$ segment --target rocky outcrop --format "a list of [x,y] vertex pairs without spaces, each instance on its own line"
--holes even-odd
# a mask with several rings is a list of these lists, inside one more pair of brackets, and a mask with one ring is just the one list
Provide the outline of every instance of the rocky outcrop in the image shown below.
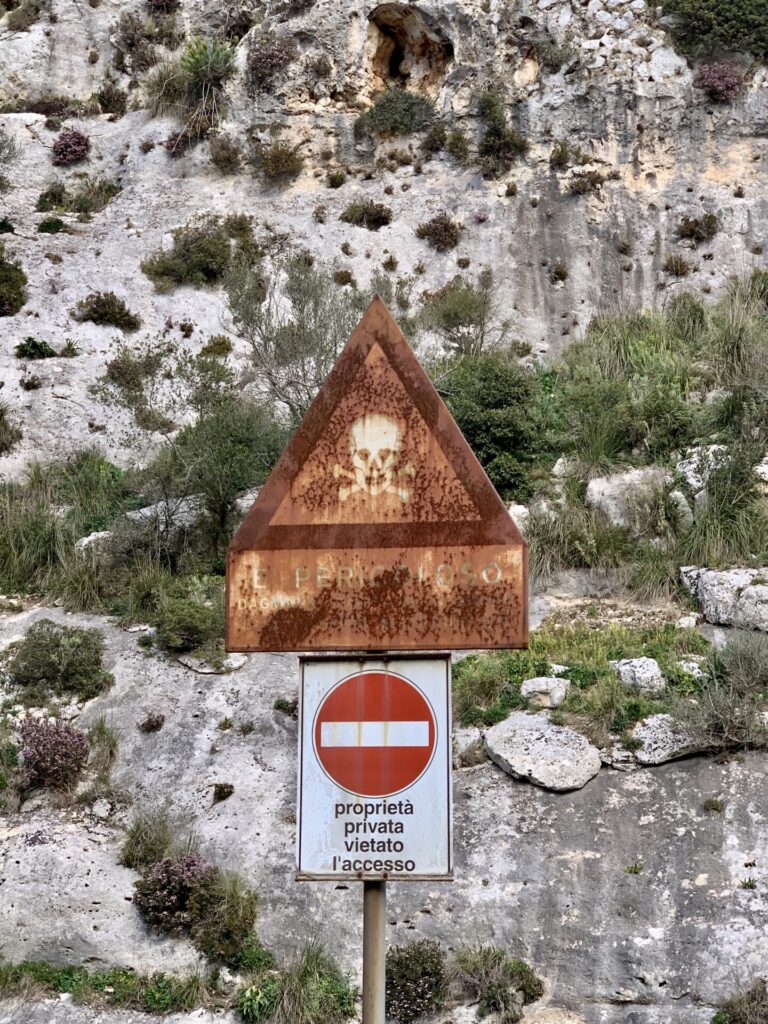
[[484,738],[486,753],[502,770],[515,777],[555,791],[566,791],[581,788],[600,771],[601,762],[599,752],[584,736],[569,728],[552,725],[545,714],[513,713],[504,721],[487,730]]
[[528,699],[530,705],[546,708],[555,708],[561,705],[564,701],[571,684],[569,679],[558,677],[536,677],[522,681],[520,692],[522,696]]
[[595,478],[589,481],[586,494],[587,504],[602,512],[613,525],[632,527],[637,525],[638,518],[642,516],[643,509],[648,507],[657,499],[669,480],[669,474],[661,468],[652,466],[643,468],[633,469],[606,477]]
[[716,625],[733,626],[738,628],[768,631],[768,567],[757,569],[735,569],[722,571],[708,568],[685,567],[681,569],[681,581],[699,603],[705,620]]
[[636,761],[642,765],[657,765],[706,749],[706,744],[698,741],[668,714],[659,714],[651,716],[634,726],[631,732],[633,738],[642,744],[635,753]]
[[620,681],[625,687],[638,689],[643,693],[656,696],[666,688],[666,680],[656,660],[649,657],[640,657],[630,659],[621,659],[610,663],[616,671]]
[[[400,944],[423,936],[454,945],[467,940],[467,921],[479,922],[479,936],[530,962],[547,983],[546,1007],[562,1007],[596,1024],[708,1024],[735,977],[760,977],[768,957],[765,894],[739,889],[740,880],[761,870],[743,866],[764,848],[768,804],[764,754],[749,751],[725,764],[695,757],[632,773],[603,769],[582,789],[559,793],[515,780],[489,761],[454,773],[455,882],[394,884],[388,895],[388,942]],[[167,806],[174,816],[194,824],[204,855],[243,873],[259,892],[258,936],[282,958],[290,957],[309,935],[320,936],[349,969],[359,971],[361,907],[360,887],[294,881],[297,722],[273,710],[274,699],[293,695],[299,677],[296,657],[254,655],[235,675],[203,677],[139,649],[135,636],[96,618],[40,608],[0,620],[0,640],[18,636],[38,617],[103,627],[114,687],[86,708],[78,724],[85,729],[104,716],[120,736],[113,785],[137,806]],[[157,941],[144,928],[130,899],[135,873],[117,865],[121,828],[131,809],[115,807],[107,822],[97,821],[79,803],[70,808],[32,809],[0,820],[3,927],[0,952],[8,960],[49,956],[61,963],[132,964],[140,970],[175,969],[191,964],[195,952],[182,940]],[[55,1003],[40,1008],[0,1006],[0,1020],[13,1024],[111,1024],[111,1016]],[[166,716],[162,730],[146,735],[136,727],[151,712]],[[217,781],[235,784],[230,799],[214,805],[211,788]],[[725,813],[713,817],[701,805],[712,796],[724,802]],[[627,875],[626,866],[641,861],[643,874]],[[227,716],[234,727],[223,733],[217,726]],[[539,730],[543,716],[524,716]],[[140,1024],[131,1014],[115,1024]]]

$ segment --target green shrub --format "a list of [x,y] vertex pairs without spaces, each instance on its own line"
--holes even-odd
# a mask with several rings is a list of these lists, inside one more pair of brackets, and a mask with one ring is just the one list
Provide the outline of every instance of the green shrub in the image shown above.
[[550,154],[550,166],[556,170],[563,170],[575,164],[582,164],[588,162],[590,158],[584,151],[568,142],[568,140],[563,139],[556,142]]
[[430,124],[434,117],[434,108],[426,98],[409,92],[403,89],[390,89],[377,96],[372,107],[357,118],[354,124],[354,132],[357,137],[380,135],[384,136],[406,134],[422,130]]
[[713,240],[719,229],[718,217],[713,212],[708,212],[699,217],[693,218],[686,216],[682,218],[677,230],[678,237],[691,240],[697,243]]
[[[236,968],[242,966],[242,951],[251,936],[256,916],[257,900],[255,892],[247,887],[240,876],[233,872],[218,871],[198,885],[190,899],[190,907],[193,919],[191,937],[195,946],[211,960]],[[251,943],[246,954],[246,959],[255,952]]]
[[356,993],[330,956],[319,945],[311,944],[306,946],[300,955],[281,975],[263,974],[257,981],[240,992],[237,1002],[237,1008],[242,1018],[251,1024],[343,1024],[355,1013]]
[[294,146],[275,138],[268,144],[260,144],[254,145],[254,158],[257,171],[265,180],[278,182],[293,179],[299,175],[303,167],[304,160],[299,150],[300,144]]
[[22,438],[22,432],[20,428],[9,419],[10,408],[6,403],[0,401],[0,455],[6,455],[10,453]]
[[386,1016],[402,1024],[411,1024],[422,1016],[435,1011],[443,1004],[445,996],[445,954],[439,944],[430,940],[420,940],[401,946],[392,946],[386,952]]
[[13,684],[38,693],[49,692],[57,696],[74,696],[81,700],[88,700],[98,695],[111,685],[113,677],[103,669],[104,639],[100,630],[66,626],[56,623],[49,619],[42,619],[29,627],[24,639],[15,645],[7,670]]
[[39,222],[37,228],[38,233],[51,234],[56,234],[66,230],[66,223],[58,217],[47,217]]
[[768,11],[760,0],[663,0],[664,11],[673,17],[673,34],[678,47],[689,56],[717,56],[731,52],[748,53],[763,61],[768,60]]
[[127,112],[128,97],[126,92],[121,89],[111,80],[107,80],[102,85],[95,97],[99,105],[100,111],[104,114],[110,114],[117,118],[122,116]]
[[172,654],[196,652],[208,649],[219,639],[223,638],[224,626],[223,595],[209,587],[191,578],[173,592],[161,598],[157,615],[157,641],[162,648]]
[[7,216],[2,216],[0,219],[0,234],[8,233],[12,234],[16,231],[14,225]]
[[176,229],[173,233],[173,248],[169,251],[158,250],[141,262],[141,270],[153,281],[158,291],[169,291],[180,285],[203,286],[213,284],[221,279],[229,265],[232,253],[230,240],[226,230],[219,219],[209,215],[196,218],[184,227]]
[[135,314],[130,311],[123,300],[112,292],[96,292],[78,301],[71,315],[77,320],[83,322],[88,321],[98,325],[110,325],[129,332],[137,330],[141,325],[141,319]]
[[6,257],[4,243],[0,242],[0,316],[13,316],[21,309],[27,300],[27,277],[19,261],[13,261]]
[[518,159],[526,154],[529,147],[528,143],[520,133],[508,126],[506,112],[501,94],[492,89],[482,94],[478,102],[478,115],[484,127],[484,131],[478,149],[484,176],[494,178],[506,172]]
[[445,146],[446,151],[458,162],[462,164],[467,162],[469,158],[469,140],[465,132],[462,128],[458,127],[451,130],[446,137]]
[[575,173],[568,186],[568,194],[576,196],[581,196],[599,192],[605,181],[605,176],[596,170]]
[[544,984],[529,966],[521,961],[513,960],[502,950],[496,946],[465,946],[455,953],[451,967],[451,978],[454,988],[462,995],[477,1003],[478,1017],[484,1017],[494,1013],[500,1014],[503,1021],[511,1023],[522,1019],[522,1007],[540,998],[544,992]]
[[234,70],[234,49],[223,41],[215,39],[206,40],[196,36],[189,42],[179,61],[182,70],[189,80],[188,88],[192,99],[199,101],[204,99],[213,92],[220,91]]
[[9,11],[6,21],[7,28],[12,32],[28,31],[33,24],[37,23],[43,14],[50,11],[50,0],[21,0],[20,4]]
[[439,252],[449,251],[457,246],[459,242],[461,229],[459,224],[451,218],[447,212],[442,212],[434,217],[418,226],[416,230],[417,237],[426,241],[434,249]]
[[537,379],[534,373],[503,354],[487,353],[478,355],[465,356],[453,366],[441,382],[441,389],[449,409],[494,485],[505,500],[526,501],[534,491],[533,471],[544,444],[545,427],[537,407]]
[[58,353],[45,341],[29,336],[15,346],[14,351],[17,358],[32,361],[55,357]]
[[392,219],[392,210],[383,204],[368,200],[358,200],[348,205],[340,216],[340,220],[354,225],[364,227],[372,231],[377,231],[381,227],[390,224]]

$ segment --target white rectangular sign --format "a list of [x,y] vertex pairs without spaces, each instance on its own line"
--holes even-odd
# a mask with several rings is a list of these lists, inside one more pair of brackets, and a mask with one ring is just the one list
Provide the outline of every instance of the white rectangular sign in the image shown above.
[[301,658],[300,733],[298,788],[297,877],[304,880],[331,879],[361,880],[384,879],[452,879],[452,840],[450,656],[363,659]]

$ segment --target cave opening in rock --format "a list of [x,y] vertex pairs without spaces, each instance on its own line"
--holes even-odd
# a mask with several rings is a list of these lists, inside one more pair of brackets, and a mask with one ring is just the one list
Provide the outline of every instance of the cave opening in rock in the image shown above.
[[435,94],[443,84],[449,65],[453,59],[453,46],[449,38],[419,9],[406,3],[386,2],[376,7],[369,16],[368,50],[369,54],[369,69],[374,91],[393,86],[406,86],[413,91]]

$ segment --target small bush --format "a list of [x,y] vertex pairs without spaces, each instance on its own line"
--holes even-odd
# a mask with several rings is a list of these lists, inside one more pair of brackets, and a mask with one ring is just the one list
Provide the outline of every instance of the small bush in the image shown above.
[[428,940],[421,940],[402,946],[389,947],[386,956],[386,1015],[401,1024],[411,1024],[422,1016],[435,1011],[443,1004],[445,992],[445,955],[438,943]]
[[406,134],[418,131],[428,126],[434,118],[434,107],[425,97],[419,96],[402,89],[390,89],[380,94],[370,109],[358,117],[354,124],[354,132],[357,137],[377,135],[387,136]]
[[210,160],[223,175],[231,175],[239,172],[242,165],[242,152],[239,146],[227,135],[222,133],[211,136],[209,143]]
[[197,286],[212,284],[221,279],[229,265],[232,251],[228,234],[221,222],[213,216],[202,216],[173,232],[173,249],[168,252],[160,250],[146,258],[141,264],[141,269],[154,283],[158,290],[165,291],[172,290],[175,286],[187,284]]
[[459,163],[463,164],[467,162],[469,158],[469,140],[463,129],[459,128],[454,128],[448,133],[445,143],[445,150]]
[[372,231],[377,231],[380,227],[388,225],[392,219],[392,210],[384,204],[377,203],[371,200],[358,200],[348,205],[340,216],[340,220],[358,226],[364,227]]
[[679,225],[677,231],[678,237],[682,239],[689,239],[697,243],[711,241],[719,231],[719,224],[717,216],[711,212],[707,212],[700,217],[692,218],[684,216]]
[[768,639],[759,634],[748,634],[730,642],[722,650],[713,654],[704,676],[700,681],[695,703],[680,700],[676,709],[677,717],[698,740],[714,749],[763,748],[768,747],[768,728],[762,717],[768,695]]
[[201,879],[190,896],[189,905],[192,918],[191,937],[196,947],[211,960],[237,968],[241,963],[241,953],[252,932],[256,916],[257,902],[256,894],[246,886],[240,876],[233,872],[224,872],[217,869]]
[[15,230],[14,225],[7,216],[2,216],[0,219],[0,234],[8,233],[13,234]]
[[423,223],[417,227],[416,232],[417,237],[426,240],[430,247],[439,252],[444,252],[454,248],[459,244],[461,228],[458,223],[451,218],[448,213],[442,212],[428,221]]
[[11,32],[17,32],[28,31],[34,24],[38,22],[43,13],[50,10],[50,0],[23,0],[18,6],[13,6],[8,14],[6,23],[8,28]]
[[338,189],[344,184],[347,178],[346,171],[342,168],[336,168],[329,171],[326,178],[328,186],[333,189]]
[[165,715],[158,713],[150,713],[138,726],[139,730],[145,734],[151,734],[161,730],[165,722]]
[[746,990],[726,1001],[712,1019],[712,1024],[766,1024],[768,1020],[768,986],[765,979],[758,979]]
[[502,1020],[511,1023],[522,1019],[522,1007],[543,996],[544,984],[525,962],[512,960],[503,950],[493,946],[478,946],[461,948],[455,956],[451,970],[453,986],[463,996],[468,997],[478,1004],[478,1018],[494,1013],[502,1014]]
[[268,33],[252,38],[246,60],[246,79],[252,92],[272,90],[278,78],[296,58],[297,54],[295,44],[291,39]]
[[600,173],[596,171],[588,171],[584,172],[580,172],[574,175],[568,186],[568,191],[570,195],[581,196],[599,192],[605,181],[605,177]]
[[10,260],[6,258],[4,244],[0,241],[0,316],[13,316],[21,309],[27,300],[27,277],[19,261]]
[[178,844],[177,834],[166,812],[153,810],[136,810],[130,822],[121,848],[120,863],[124,866],[140,870],[156,864],[169,854]]
[[8,667],[9,676],[15,684],[39,692],[50,692],[56,695],[70,695],[85,700],[95,697],[111,685],[113,677],[102,668],[104,648],[103,634],[97,629],[64,626],[47,619],[43,619],[30,626],[23,640],[16,645]]
[[23,437],[21,429],[12,422],[9,417],[10,413],[10,407],[4,402],[0,402],[0,455],[8,455]]
[[109,80],[104,83],[96,94],[96,99],[102,113],[112,115],[116,118],[120,117],[126,113],[127,109],[128,98],[126,92],[121,89],[112,81]]
[[663,265],[663,270],[668,273],[676,277],[687,277],[691,272],[691,264],[682,256],[675,254],[669,254],[665,259]]
[[273,139],[268,145],[258,144],[254,146],[254,155],[257,172],[267,181],[286,181],[297,177],[303,168],[304,160],[299,150],[299,145],[293,146],[278,139]]
[[331,957],[319,945],[309,944],[293,963],[289,965],[281,975],[264,974],[253,984],[242,990],[238,997],[237,1008],[242,1018],[250,1024],[310,1024],[343,1024],[354,1014],[356,993]]
[[187,653],[203,649],[223,635],[223,614],[220,602],[208,603],[198,596],[174,595],[163,598],[158,611],[157,638],[160,647],[173,654]]
[[46,341],[37,339],[31,336],[26,338],[15,346],[14,351],[17,358],[32,361],[55,357],[57,353]]
[[579,148],[573,145],[566,140],[558,140],[553,147],[550,157],[550,166],[556,170],[563,170],[575,164],[582,164],[589,161],[589,156]]
[[54,141],[52,149],[52,161],[55,166],[69,166],[87,159],[90,151],[90,140],[88,136],[76,129],[68,129],[61,132]]
[[694,85],[705,92],[711,101],[721,103],[730,103],[739,97],[745,88],[745,80],[740,70],[732,65],[721,63],[713,63],[700,66],[694,80]]
[[19,730],[21,740],[25,774],[30,785],[40,785],[55,788],[64,788],[76,781],[88,754],[88,741],[86,735],[78,729],[63,723],[27,718],[21,724]]
[[129,310],[124,301],[112,292],[96,292],[78,301],[72,313],[73,318],[82,322],[88,321],[98,325],[110,325],[129,332],[137,330],[141,325],[141,319]]
[[526,154],[529,147],[528,143],[520,133],[508,126],[502,98],[498,92],[491,90],[481,96],[478,103],[478,114],[484,126],[484,131],[478,149],[484,176],[494,178],[506,172],[518,159]]
[[211,883],[218,873],[216,867],[195,853],[188,853],[176,860],[166,857],[151,866],[140,880],[134,883],[134,903],[148,925],[166,934],[180,935],[191,927],[195,920],[195,910],[191,900],[200,888]]
[[56,234],[66,230],[66,223],[58,217],[47,217],[39,222],[37,228],[38,233],[51,234]]
[[202,356],[218,359],[225,359],[233,350],[233,343],[226,335],[215,335],[210,337],[200,351]]

